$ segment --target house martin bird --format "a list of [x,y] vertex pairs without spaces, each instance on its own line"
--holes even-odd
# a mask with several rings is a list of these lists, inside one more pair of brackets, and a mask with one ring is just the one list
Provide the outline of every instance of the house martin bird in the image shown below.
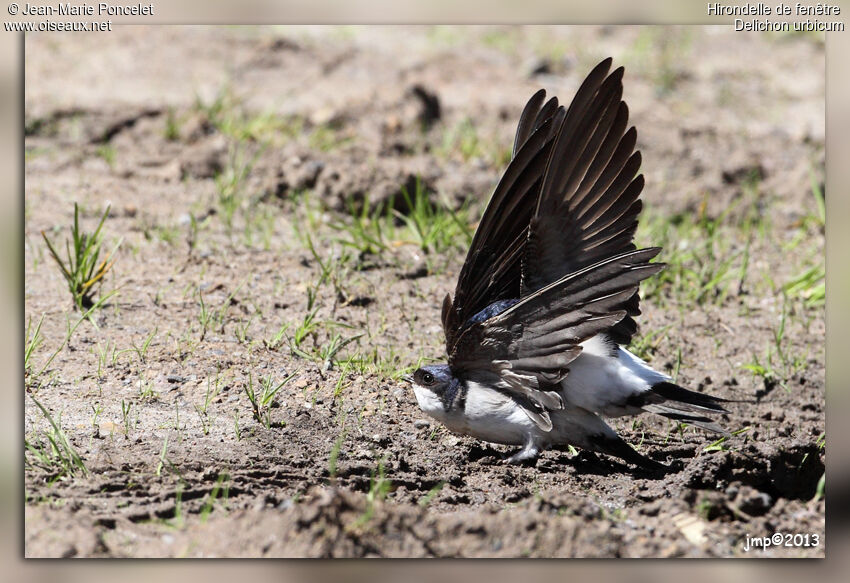
[[532,96],[520,116],[510,162],[480,220],[458,280],[453,300],[447,294],[441,309],[449,363],[422,367],[410,377],[419,407],[453,431],[493,443],[523,446],[506,460],[512,464],[534,459],[546,448],[567,444],[621,458],[640,467],[656,469],[664,466],[634,451],[602,419],[650,412],[715,432],[726,433],[707,415],[725,412],[722,399],[684,389],[625,349],[637,329],[634,317],[639,314],[639,282],[661,271],[665,264],[649,262],[661,251],[658,247],[637,249],[633,242],[644,183],[634,127],[627,129],[628,109],[622,98],[623,67],[610,72],[612,61],[609,57],[591,71],[566,109],[542,90]]

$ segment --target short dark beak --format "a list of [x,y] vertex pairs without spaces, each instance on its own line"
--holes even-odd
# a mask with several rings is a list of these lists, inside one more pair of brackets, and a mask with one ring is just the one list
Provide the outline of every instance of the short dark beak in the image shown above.
[[413,376],[409,374],[406,374],[402,376],[402,380],[407,381],[405,382],[413,383],[415,382]]

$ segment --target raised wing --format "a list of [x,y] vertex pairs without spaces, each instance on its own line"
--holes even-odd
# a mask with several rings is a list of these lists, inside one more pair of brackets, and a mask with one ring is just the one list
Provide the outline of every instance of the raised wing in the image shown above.
[[[530,221],[528,241],[524,248],[522,295],[532,293],[572,272],[610,257],[635,249],[633,238],[642,204],[639,199],[644,183],[643,176],[636,176],[641,164],[641,153],[634,151],[637,133],[633,127],[626,131],[629,110],[622,100],[622,66],[607,76],[610,60],[605,60],[591,72],[570,105],[552,146],[534,217]],[[626,344],[637,329],[632,316],[639,314],[637,291],[617,306],[626,312],[625,317],[607,333],[616,342]]]
[[635,294],[641,281],[661,270],[664,264],[648,262],[659,252],[660,247],[625,252],[569,274],[523,298],[517,303],[495,316],[467,327],[461,332],[448,361],[455,375],[462,371],[465,378],[499,386],[514,398],[543,430],[552,429],[548,411],[561,408],[563,404],[555,391],[547,390],[567,375],[569,365],[581,352],[580,343],[615,325],[627,315],[622,303]]
[[531,98],[521,114],[516,134],[512,159],[494,192],[477,228],[456,286],[454,303],[448,294],[443,302],[442,321],[447,343],[447,353],[451,351],[460,331],[470,318],[495,301],[519,298],[521,279],[521,263],[528,234],[528,225],[533,215],[556,130],[560,127],[566,113],[555,97],[545,102],[545,91],[540,90]]
[[[543,90],[532,96],[519,118],[511,162],[485,210],[458,280],[453,302],[448,294],[443,303],[442,319],[448,354],[452,354],[469,320],[496,302],[525,297],[575,271],[636,248],[632,242],[641,205],[642,176],[635,176],[641,164],[640,152],[635,152],[636,133],[633,127],[627,131],[628,109],[622,98],[622,67],[609,74],[611,58],[599,63],[583,81],[568,109],[559,106],[555,97],[546,102]],[[617,309],[626,312],[606,333],[618,343],[628,343],[637,328],[632,316],[639,314],[637,288],[632,295],[622,298]]]

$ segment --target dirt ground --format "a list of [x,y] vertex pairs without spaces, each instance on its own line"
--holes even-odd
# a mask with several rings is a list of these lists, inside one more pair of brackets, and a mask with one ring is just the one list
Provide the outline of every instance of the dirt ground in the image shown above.
[[[29,326],[25,408],[25,554],[29,557],[821,557],[825,553],[823,219],[817,203],[824,176],[824,37],[734,33],[730,27],[132,27],[98,35],[32,34],[26,37],[25,311]],[[545,452],[534,466],[503,465],[504,448],[453,435],[423,414],[399,375],[444,355],[438,306],[454,285],[473,226],[505,164],[519,110],[539,86],[568,102],[589,68],[607,55],[626,67],[625,94],[643,158],[645,212],[637,243],[663,246],[668,269],[644,286],[640,334],[632,349],[685,386],[733,400],[721,423],[735,434],[729,440],[647,415],[611,423],[638,450],[677,469],[665,477],[651,476],[605,456],[572,450]],[[93,231],[108,204],[103,254],[121,244],[94,300],[118,290],[82,321],[40,232],[64,249],[77,202],[82,230]],[[803,534],[782,547],[752,548],[751,538]]]

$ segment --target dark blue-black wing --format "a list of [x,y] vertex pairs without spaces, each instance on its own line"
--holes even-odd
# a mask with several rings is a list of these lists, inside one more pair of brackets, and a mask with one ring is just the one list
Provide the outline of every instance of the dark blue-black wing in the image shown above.
[[[570,105],[552,146],[534,215],[530,222],[528,241],[524,247],[522,295],[529,294],[571,273],[610,257],[635,249],[633,239],[642,202],[638,199],[644,184],[643,176],[637,174],[641,164],[640,152],[635,151],[636,133],[634,127],[627,130],[628,108],[622,100],[622,66],[609,74],[610,60],[605,60],[590,73]],[[620,344],[627,344],[637,329],[632,317],[640,313],[637,291],[619,306],[627,315],[606,333]]]
[[521,279],[521,265],[528,234],[528,226],[535,209],[556,129],[560,126],[566,112],[555,97],[546,101],[545,91],[539,90],[529,101],[521,114],[515,138],[512,159],[496,188],[480,221],[458,279],[454,300],[448,294],[443,302],[442,321],[446,337],[447,352],[450,352],[459,333],[471,318],[496,301],[519,298]]
[[[477,229],[458,280],[454,300],[447,295],[443,304],[442,318],[448,354],[452,354],[458,338],[474,316],[495,302],[527,296],[571,273],[615,255],[636,249],[632,242],[641,206],[639,198],[644,178],[635,175],[640,166],[640,154],[634,151],[637,136],[633,127],[627,131],[628,109],[622,98],[622,67],[609,74],[611,58],[599,63],[583,81],[568,109],[559,106],[556,98],[546,101],[542,89],[529,100],[518,123],[512,159],[493,195]],[[615,341],[627,344],[637,328],[632,317],[639,313],[637,290],[616,307],[626,314],[606,332]]]

